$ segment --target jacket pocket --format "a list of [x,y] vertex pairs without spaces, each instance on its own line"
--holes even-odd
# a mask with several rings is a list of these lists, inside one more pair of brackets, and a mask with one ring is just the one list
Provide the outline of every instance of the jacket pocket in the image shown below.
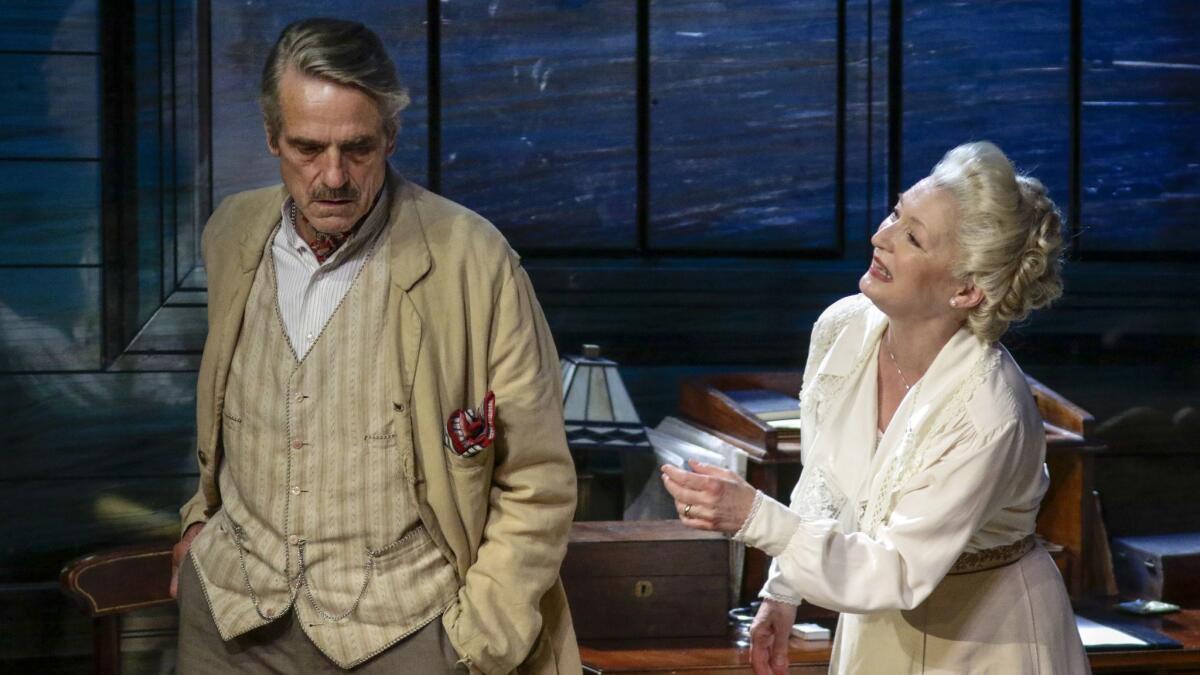
[[465,457],[460,455],[451,447],[444,445],[444,450],[449,459],[449,465],[452,470],[459,473],[472,473],[490,464],[492,453],[492,448],[488,447],[469,457]]
[[516,668],[517,675],[556,675],[558,671],[557,662],[548,632],[544,625],[535,644],[528,657]]

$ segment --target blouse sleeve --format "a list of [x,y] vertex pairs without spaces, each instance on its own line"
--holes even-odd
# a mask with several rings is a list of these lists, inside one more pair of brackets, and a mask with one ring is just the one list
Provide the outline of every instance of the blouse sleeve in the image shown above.
[[807,519],[771,498],[759,497],[762,502],[739,533],[740,539],[774,557],[771,576],[762,595],[798,599],[802,590],[803,599],[839,612],[862,613],[892,609],[909,610],[923,602],[947,573],[974,533],[1009,494],[1011,482],[1000,478],[1022,476],[1027,472],[1019,471],[1023,452],[1023,434],[1019,421],[1011,419],[994,430],[959,443],[907,483],[890,517],[872,537],[864,533],[843,533],[835,519]]
[[[807,388],[818,369],[821,360],[829,349],[835,327],[831,325],[829,318],[834,311],[834,306],[824,312],[815,323],[812,331],[806,363],[802,378],[802,387]],[[788,582],[781,572],[778,560],[772,559],[767,581],[760,593],[760,597],[798,606],[803,598]],[[733,537],[734,541],[744,542],[747,530],[768,501],[778,509],[783,506],[760,491],[756,495],[750,514],[742,527]],[[790,497],[790,503],[795,507],[803,507],[798,503],[797,484]],[[807,435],[802,437],[802,445]]]

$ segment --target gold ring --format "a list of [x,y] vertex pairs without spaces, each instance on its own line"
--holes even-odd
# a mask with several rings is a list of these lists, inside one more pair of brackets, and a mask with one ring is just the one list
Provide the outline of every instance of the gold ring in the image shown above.
[[687,504],[689,505],[686,505],[683,511],[683,516],[686,518],[690,516],[690,512],[692,508],[692,504]]

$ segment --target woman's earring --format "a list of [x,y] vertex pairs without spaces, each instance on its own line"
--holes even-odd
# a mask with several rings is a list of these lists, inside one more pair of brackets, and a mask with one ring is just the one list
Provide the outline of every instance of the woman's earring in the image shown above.
[[958,304],[957,299],[953,298],[949,301],[950,306],[956,308]]

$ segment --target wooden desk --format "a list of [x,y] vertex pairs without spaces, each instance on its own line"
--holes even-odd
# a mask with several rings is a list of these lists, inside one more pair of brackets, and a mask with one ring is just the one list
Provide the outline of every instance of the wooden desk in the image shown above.
[[[682,638],[653,640],[593,641],[580,643],[584,672],[594,674],[649,675],[667,672],[680,673],[733,675],[752,672],[748,648],[737,646],[737,637],[733,635],[725,638]],[[1171,649],[1090,653],[1088,658],[1095,673],[1155,673],[1179,675],[1200,673],[1200,610],[1186,610],[1179,613],[1139,621],[1182,643],[1184,649]],[[807,675],[823,674],[827,671],[831,642],[794,640],[790,642],[791,673]]]
[[[648,640],[600,641],[583,642],[579,645],[585,673],[601,674],[644,675],[667,672],[678,673],[752,673],[748,646],[739,647],[736,635],[725,638],[683,638]],[[793,638],[790,643],[790,673],[823,675],[827,672],[832,642],[826,640],[806,641]]]

